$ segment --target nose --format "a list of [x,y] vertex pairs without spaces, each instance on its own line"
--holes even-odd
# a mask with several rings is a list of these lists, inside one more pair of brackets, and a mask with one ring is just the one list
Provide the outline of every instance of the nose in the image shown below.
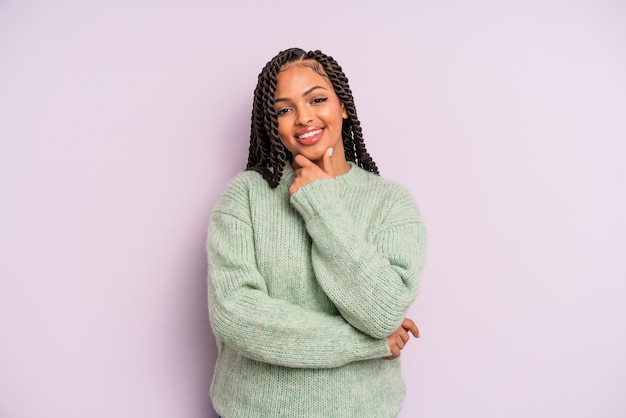
[[313,120],[313,113],[310,108],[306,107],[302,107],[302,108],[297,109],[297,113],[296,122],[299,125],[306,125],[310,124]]

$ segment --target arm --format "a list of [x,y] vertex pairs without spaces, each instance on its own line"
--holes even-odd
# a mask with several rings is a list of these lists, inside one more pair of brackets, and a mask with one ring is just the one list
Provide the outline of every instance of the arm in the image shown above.
[[312,253],[313,265],[318,282],[346,320],[356,328],[376,338],[385,338],[398,329],[408,308],[417,296],[418,277],[424,261],[425,249],[425,229],[412,198],[404,189],[398,188],[390,195],[385,197],[377,223],[368,237],[363,229],[356,226],[338,192],[334,179],[314,181],[300,189],[292,197],[292,203],[304,217],[308,231],[314,241]]
[[386,339],[375,339],[355,329],[340,316],[311,311],[285,301],[269,297],[264,280],[256,268],[252,229],[242,204],[241,193],[230,197],[226,196],[214,211],[209,228],[207,247],[210,279],[208,285],[209,309],[212,327],[219,340],[233,347],[249,358],[268,363],[289,367],[312,368],[327,368],[340,366],[355,361],[389,356],[391,352]]

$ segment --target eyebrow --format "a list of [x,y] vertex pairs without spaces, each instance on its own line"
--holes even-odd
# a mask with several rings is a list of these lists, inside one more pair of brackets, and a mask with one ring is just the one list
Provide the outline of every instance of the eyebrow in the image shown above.
[[[303,97],[306,96],[317,89],[322,89],[327,90],[326,88],[322,86],[317,85],[315,86],[314,86],[305,91],[302,95]],[[275,103],[278,102],[290,101],[289,100],[288,98],[277,98],[276,100],[275,98]]]

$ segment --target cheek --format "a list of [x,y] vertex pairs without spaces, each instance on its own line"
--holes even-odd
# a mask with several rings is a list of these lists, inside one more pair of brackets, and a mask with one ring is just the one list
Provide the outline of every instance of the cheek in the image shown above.
[[285,125],[288,125],[280,120],[279,119],[278,126],[278,133],[281,140],[282,141],[284,141],[284,138],[286,138],[288,133],[287,126]]
[[329,122],[338,123],[344,119],[344,117],[347,117],[347,112],[338,105],[331,107],[327,108],[320,116],[320,117]]
[[291,133],[287,123],[279,121],[278,126],[278,130],[279,138],[282,144],[290,151],[292,151],[291,142],[290,144]]

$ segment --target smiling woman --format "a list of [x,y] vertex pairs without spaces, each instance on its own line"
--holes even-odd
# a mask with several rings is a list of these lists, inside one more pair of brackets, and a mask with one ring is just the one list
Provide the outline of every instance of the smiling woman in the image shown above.
[[344,106],[339,99],[327,77],[316,71],[312,66],[301,63],[292,63],[285,66],[283,70],[277,75],[277,84],[275,106],[278,117],[278,132],[282,143],[294,156],[302,155],[323,169],[322,157],[328,148],[337,149],[332,157],[333,167],[335,174],[343,174],[349,170],[343,151],[342,140],[342,130],[343,120],[347,118],[347,113]]
[[398,356],[411,335],[420,336],[415,323],[404,316],[417,295],[418,279],[425,257],[425,228],[414,202],[404,187],[380,178],[377,168],[366,149],[347,78],[334,59],[318,51],[290,49],[276,55],[261,72],[254,99],[248,169],[234,178],[213,211],[209,228],[207,246],[209,265],[209,312],[219,349],[211,394],[215,408],[222,417],[394,417],[400,412],[405,393]]

